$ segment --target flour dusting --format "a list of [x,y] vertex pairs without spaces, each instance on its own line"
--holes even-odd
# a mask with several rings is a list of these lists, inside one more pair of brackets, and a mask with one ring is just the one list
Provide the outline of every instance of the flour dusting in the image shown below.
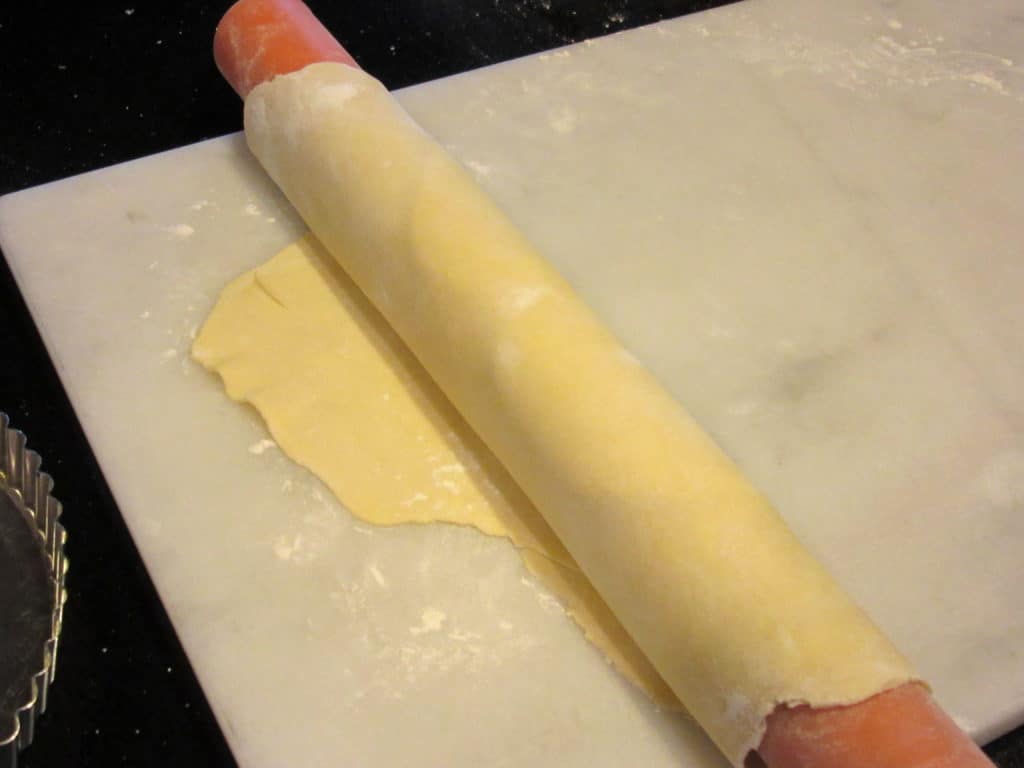
[[537,304],[543,297],[549,293],[549,289],[543,285],[526,285],[509,289],[502,298],[503,307],[508,311],[514,314],[522,313]]
[[187,224],[182,223],[180,224],[172,225],[164,227],[164,231],[168,232],[181,238],[187,238],[193,235],[195,231],[193,227]]
[[290,559],[292,554],[296,547],[296,540],[281,536],[276,539],[273,545],[273,550],[276,556],[280,559],[286,561]]
[[460,478],[466,474],[466,469],[462,464],[453,463],[434,468],[432,471],[432,478],[436,487],[445,489],[450,493],[454,495],[459,495],[464,481]]
[[566,614],[565,606],[553,595],[545,590],[536,582],[526,577],[520,577],[520,583],[529,588],[534,592],[539,603],[545,612],[553,614]]
[[434,608],[426,608],[421,615],[420,625],[409,627],[409,633],[415,636],[417,636],[440,631],[444,624],[447,617],[445,613]]
[[730,52],[748,63],[759,65],[776,77],[808,72],[826,78],[839,87],[869,94],[885,89],[923,87],[958,83],[974,89],[1024,99],[1019,86],[1019,77],[1011,81],[1005,77],[1023,73],[1012,60],[989,51],[966,50],[947,45],[945,36],[918,27],[910,34],[906,23],[896,18],[877,19],[869,15],[862,17],[863,23],[874,29],[866,40],[851,45],[792,30],[779,23],[765,25],[748,19],[727,17],[733,22],[729,26],[700,24],[690,27],[693,33],[730,46]]
[[248,448],[248,452],[254,455],[262,455],[266,450],[278,447],[272,439],[263,439],[252,444]]
[[952,718],[956,724],[961,730],[970,735],[976,733],[977,728],[974,723],[963,717],[957,716],[953,716]]
[[344,109],[347,103],[359,94],[363,90],[358,86],[352,83],[343,82],[324,85],[315,90],[313,106],[315,110],[325,110],[338,111]]
[[367,566],[368,571],[378,585],[383,588],[388,588],[388,583],[380,569],[373,563]]
[[474,160],[466,160],[465,163],[478,177],[484,177],[489,176],[492,170],[491,166]]
[[282,561],[301,565],[310,563],[320,558],[326,550],[328,545],[327,537],[315,531],[305,530],[289,534],[284,534],[276,538],[272,547],[275,556]]

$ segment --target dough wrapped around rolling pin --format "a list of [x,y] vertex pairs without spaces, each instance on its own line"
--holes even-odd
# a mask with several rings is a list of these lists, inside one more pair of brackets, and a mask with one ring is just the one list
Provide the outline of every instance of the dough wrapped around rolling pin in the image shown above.
[[611,608],[689,710],[736,766],[759,745],[768,715],[781,703],[821,707],[855,702],[914,678],[908,663],[797,540],[771,506],[692,419],[630,355],[454,160],[407,116],[380,83],[356,68],[333,62],[315,64],[256,86],[244,102],[248,145],[326,247],[384,315],[458,409],[524,489]]

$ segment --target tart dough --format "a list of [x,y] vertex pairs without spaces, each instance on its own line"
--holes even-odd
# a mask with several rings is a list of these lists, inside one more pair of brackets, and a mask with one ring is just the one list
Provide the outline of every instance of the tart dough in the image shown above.
[[779,705],[805,703],[818,707],[855,702],[915,678],[909,664],[793,535],[776,512],[678,403],[633,359],[555,271],[440,146],[423,133],[376,80],[344,64],[316,64],[256,87],[245,101],[245,126],[248,145],[327,249],[414,354],[435,383],[525,493],[647,658],[728,758],[738,767],[761,740],[767,715]]
[[625,676],[643,688],[658,705],[681,710],[680,703],[605,604],[531,502],[432,381],[406,346],[312,235],[307,235],[256,269],[242,275],[226,287],[196,339],[191,353],[198,362],[221,376],[229,398],[255,406],[278,445],[289,457],[316,474],[354,515],[376,525],[441,522],[475,527],[485,534],[507,537],[519,548],[525,563],[558,597],[585,634]]

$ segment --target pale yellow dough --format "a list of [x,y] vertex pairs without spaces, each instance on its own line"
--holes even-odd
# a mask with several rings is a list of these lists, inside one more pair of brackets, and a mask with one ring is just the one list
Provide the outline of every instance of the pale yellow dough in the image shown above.
[[642,686],[658,704],[676,709],[682,706],[605,604],[526,496],[448,401],[392,329],[313,236],[308,235],[227,286],[196,339],[192,352],[197,361],[219,374],[231,399],[252,404],[262,415],[281,450],[317,475],[355,516],[378,525],[441,522],[472,526],[487,534],[508,537],[520,549],[526,564],[560,599],[587,636],[627,678]]
[[377,81],[341,64],[317,64],[256,87],[245,101],[246,136],[251,149],[323,244],[411,350],[432,379],[529,498],[626,630],[686,707],[737,767],[759,743],[767,715],[781,703],[805,702],[817,706],[852,703],[915,677],[907,662],[798,541],[767,502],[693,420],[630,355],[452,158],[418,128]]

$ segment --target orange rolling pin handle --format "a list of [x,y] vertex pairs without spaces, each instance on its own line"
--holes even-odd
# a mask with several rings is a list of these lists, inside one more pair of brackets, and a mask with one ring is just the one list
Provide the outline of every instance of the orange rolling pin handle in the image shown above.
[[768,717],[766,733],[757,752],[767,768],[993,768],[993,763],[938,705],[925,686],[917,683],[907,683],[853,705],[813,709],[807,706],[778,709]]
[[213,50],[215,62],[226,80],[243,99],[256,86],[277,76],[296,71],[316,62],[338,62],[358,68],[355,61],[301,0],[238,0],[225,14],[215,30]]
[[[992,763],[937,705],[925,687],[910,683],[850,706],[815,709],[809,707],[781,708],[768,717],[767,731],[757,752],[768,768],[992,768]],[[229,9],[218,26],[214,37],[214,55],[219,70],[243,99],[256,85],[313,63],[335,61],[357,68],[355,61],[300,0],[239,0]]]

